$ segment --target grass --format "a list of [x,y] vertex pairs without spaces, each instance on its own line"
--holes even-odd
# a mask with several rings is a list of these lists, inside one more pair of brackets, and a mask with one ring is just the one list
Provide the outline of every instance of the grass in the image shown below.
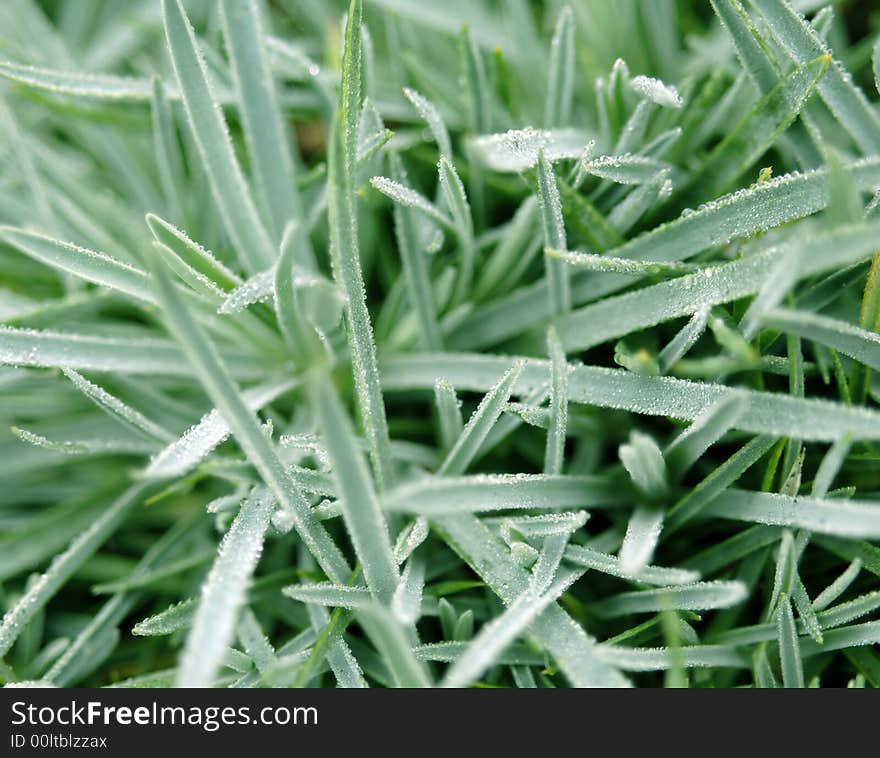
[[0,128],[0,420],[0,603],[0,678],[6,685],[266,687],[791,687],[880,686],[880,217],[880,49],[857,4],[755,0],[581,2],[424,4],[407,0],[338,3],[174,0],[74,3],[16,0],[0,7]]

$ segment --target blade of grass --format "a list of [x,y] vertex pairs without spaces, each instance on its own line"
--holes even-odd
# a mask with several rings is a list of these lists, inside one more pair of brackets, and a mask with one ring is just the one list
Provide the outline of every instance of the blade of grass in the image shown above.
[[[745,405],[735,428],[752,433],[794,437],[804,440],[834,440],[848,434],[854,439],[877,439],[880,434],[880,416],[874,412],[817,399],[795,397],[667,378],[646,376],[593,366],[573,365],[569,374],[569,401],[651,415],[662,415],[684,420],[694,420],[706,406],[732,394],[742,393]],[[458,389],[484,393],[492,387],[501,373],[509,368],[516,357],[450,353],[392,357],[383,362],[383,384],[387,390],[432,389],[436,376],[443,376]],[[512,390],[513,394],[523,394],[543,386],[549,379],[549,362],[529,358]]]
[[365,299],[366,295],[361,267],[355,202],[357,121],[361,102],[362,47],[361,28],[363,8],[361,0],[352,0],[349,10],[343,59],[343,73],[338,112],[333,122],[329,143],[328,172],[330,181],[329,204],[329,221],[335,278],[345,295],[349,341],[360,415],[370,447],[370,454],[377,485],[380,492],[392,484],[394,478],[386,416],[378,372],[372,326]]
[[506,371],[499,381],[491,388],[471,417],[454,445],[447,455],[437,473],[441,476],[452,476],[463,473],[474,457],[499,417],[509,399],[512,388],[522,371],[525,364],[519,363]]
[[239,613],[244,605],[247,587],[260,556],[274,503],[266,489],[258,488],[241,504],[240,511],[222,542],[215,561],[203,585],[179,667],[176,684],[181,687],[207,687],[212,685],[217,671],[224,657],[227,646],[232,642]]
[[568,409],[568,364],[555,330],[551,326],[547,335],[547,344],[551,362],[550,392],[550,416],[545,451],[544,474],[561,474],[564,462]]
[[[563,250],[567,249],[567,244],[560,199],[554,171],[543,150],[538,153],[537,175],[538,187],[538,200],[544,236],[545,246],[550,249]],[[548,256],[545,261],[550,307],[550,312],[555,315],[564,313],[571,309],[571,295],[567,269],[563,263]]]
[[275,240],[279,241],[289,220],[302,221],[302,207],[297,191],[288,139],[283,126],[282,115],[277,103],[272,73],[269,68],[265,46],[265,32],[257,3],[253,0],[223,0],[220,6],[224,36],[236,85],[245,137],[254,172],[257,191],[268,211]]
[[162,0],[162,15],[169,52],[194,140],[199,152],[204,169],[207,173],[224,228],[232,241],[244,266],[253,273],[269,267],[276,257],[270,238],[259,216],[235,155],[224,116],[213,93],[204,59],[191,25],[179,0]]
[[321,437],[329,457],[346,527],[362,566],[367,583],[377,600],[386,605],[390,603],[400,580],[388,533],[388,528],[381,510],[362,454],[355,443],[354,432],[351,423],[327,377],[323,376],[310,383],[312,402]]
[[548,82],[544,113],[544,121],[547,128],[559,127],[568,125],[571,116],[575,71],[575,47],[574,43],[575,25],[572,9],[564,5],[558,16],[550,48]]

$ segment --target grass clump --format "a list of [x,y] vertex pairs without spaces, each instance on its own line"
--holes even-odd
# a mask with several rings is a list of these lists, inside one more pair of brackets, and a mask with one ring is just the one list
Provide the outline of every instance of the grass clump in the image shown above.
[[64,3],[15,0],[2,7],[0,198],[0,478],[1,679],[64,686],[694,686],[879,686],[880,605],[880,336],[880,116],[874,91],[879,49],[849,6],[772,0],[582,2],[574,4],[451,2],[430,11],[419,2],[261,3],[256,0]]

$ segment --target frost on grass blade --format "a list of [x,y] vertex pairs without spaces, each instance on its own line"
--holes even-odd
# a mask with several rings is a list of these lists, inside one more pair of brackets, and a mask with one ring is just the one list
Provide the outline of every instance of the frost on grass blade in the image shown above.
[[[748,390],[661,377],[644,376],[595,366],[573,365],[569,374],[569,402],[617,409],[654,416],[668,416],[683,420],[695,420],[708,405],[732,395],[743,395],[744,408],[735,428],[752,433],[794,437],[799,439],[833,441],[849,434],[852,439],[880,439],[880,415],[874,411],[831,402],[821,399],[801,398],[775,393]],[[507,356],[444,353],[393,357],[384,360],[383,381],[386,390],[431,389],[436,376],[444,376],[457,389],[484,392],[491,388],[499,374],[508,368],[515,358]],[[530,358],[512,392],[519,393],[532,391],[545,385],[549,378],[548,362]]]
[[716,581],[622,593],[602,601],[593,605],[595,612],[604,617],[614,617],[631,614],[657,612],[667,609],[698,611],[727,608],[744,601],[748,595],[745,585],[737,581]]
[[547,336],[547,344],[551,362],[551,389],[548,432],[545,451],[544,474],[561,474],[563,468],[565,453],[565,443],[568,420],[568,364],[555,330],[551,327]]
[[621,495],[620,484],[595,476],[561,476],[518,474],[454,476],[452,471],[447,471],[444,477],[428,478],[401,485],[388,493],[382,504],[390,510],[430,516],[438,514],[515,509],[559,510],[574,507],[591,507],[623,505],[627,502]]
[[293,585],[286,587],[283,591],[286,596],[304,603],[313,603],[331,607],[337,607],[351,609],[357,609],[367,607],[371,601],[371,594],[366,588],[328,583],[310,583],[312,584]]
[[275,255],[270,238],[261,221],[235,155],[225,120],[209,81],[206,65],[191,25],[179,0],[162,0],[162,14],[170,56],[182,94],[182,98],[195,142],[197,146],[225,227],[244,265],[252,272],[264,269],[273,262]]
[[128,405],[99,386],[89,381],[72,369],[62,369],[63,373],[74,385],[81,392],[99,407],[129,426],[146,433],[153,438],[168,443],[172,438],[171,433],[147,418],[137,410]]
[[630,82],[630,86],[638,93],[658,105],[663,107],[677,109],[682,108],[684,103],[682,98],[674,86],[666,84],[658,79],[646,76],[636,76]]
[[369,587],[379,601],[386,605],[391,601],[400,580],[389,537],[388,528],[378,502],[366,463],[356,443],[352,425],[338,398],[326,378],[322,378],[310,386],[315,413],[322,440],[330,460],[346,526],[362,566]]
[[151,84],[149,79],[82,72],[74,72],[27,65],[6,61],[0,64],[0,75],[14,82],[53,93],[100,99],[116,100],[149,101],[151,94]]
[[513,386],[523,369],[523,363],[517,363],[504,374],[495,386],[491,388],[471,417],[438,471],[440,475],[453,475],[463,473],[474,457],[483,442],[500,416],[509,398]]
[[785,309],[774,309],[762,315],[761,320],[764,325],[823,344],[855,359],[862,364],[876,370],[880,370],[880,336],[875,332],[868,331],[839,320],[808,312]]
[[737,490],[729,490],[720,495],[703,510],[703,514],[728,519],[748,521],[769,525],[796,527],[823,534],[869,539],[880,539],[880,510],[870,501],[863,502],[835,499],[824,499],[800,496],[795,498],[787,495]]
[[788,244],[782,248],[770,248],[732,262],[704,268],[700,271],[621,295],[606,298],[598,302],[573,311],[557,320],[556,326],[564,346],[570,350],[588,348],[612,338],[674,318],[689,315],[701,309],[737,299],[761,290],[773,272],[785,262],[787,281],[792,282],[804,277],[832,270],[871,257],[878,228],[871,226],[854,225],[842,228],[813,240]]
[[593,271],[623,274],[639,277],[660,274],[679,274],[692,272],[695,267],[689,264],[670,262],[637,261],[600,254],[561,250],[551,248],[546,250],[547,255],[553,258],[557,258],[572,267]]
[[123,293],[140,301],[152,302],[146,274],[142,271],[128,264],[101,253],[35,233],[13,227],[3,226],[0,230],[0,236],[23,253],[43,263],[64,272],[72,274],[85,280]]
[[212,685],[215,674],[223,658],[227,645],[232,641],[239,612],[244,604],[248,583],[261,554],[265,535],[274,503],[266,490],[259,487],[242,503],[240,511],[221,544],[215,561],[203,586],[180,664],[177,683],[180,687],[206,687]]
[[627,573],[621,565],[618,557],[580,545],[570,545],[565,551],[565,559],[577,565],[620,578],[649,585],[662,586],[672,585],[691,584],[699,579],[699,574],[692,570],[655,566],[643,566],[634,573]]
[[640,155],[631,154],[621,155],[602,155],[597,157],[579,161],[577,173],[573,185],[578,186],[586,175],[589,175],[626,185],[633,185],[644,184],[652,181],[669,170],[668,166],[654,159]]
[[473,138],[470,143],[476,158],[489,168],[499,172],[519,172],[535,166],[538,161],[538,154],[542,149],[548,161],[580,158],[591,138],[586,132],[570,129],[541,130],[528,127],[527,128]]
[[231,61],[249,153],[253,166],[258,191],[269,214],[275,237],[279,241],[285,225],[291,218],[299,220],[302,213],[300,199],[295,189],[293,165],[288,138],[285,132],[265,49],[265,35],[258,4],[250,1],[224,0],[221,6],[224,34]]
[[[562,208],[555,173],[543,150],[539,151],[537,173],[538,205],[542,223],[545,247],[550,249],[563,250],[567,248],[566,233],[563,219]],[[545,260],[546,275],[548,283],[550,312],[554,315],[565,313],[571,308],[571,293],[568,269],[559,261],[547,255]]]
[[548,128],[565,126],[570,122],[575,73],[575,27],[572,9],[568,6],[564,6],[558,16],[551,44],[550,51],[547,92],[545,106],[545,124]]
[[167,247],[187,265],[200,274],[222,291],[227,291],[236,287],[241,283],[241,279],[215,258],[213,254],[191,239],[181,230],[155,214],[146,214],[146,221],[156,241]]
[[441,156],[452,161],[452,150],[450,137],[442,116],[437,108],[432,102],[415,90],[408,88],[404,88],[403,93],[416,110],[421,118],[425,121],[437,145]]
[[[142,474],[147,478],[165,478],[184,474],[206,457],[214,448],[225,440],[230,434],[229,426],[218,411],[214,409],[206,414],[199,422],[191,427],[179,438],[168,445],[155,456]],[[250,388],[241,394],[250,411],[257,411],[293,387],[296,383],[290,379]]]
[[182,360],[182,354],[176,346],[165,340],[139,340],[101,337],[0,326],[0,363],[10,365],[119,372],[129,374],[186,376],[192,373]]
[[371,185],[380,192],[396,203],[419,211],[445,228],[454,229],[454,221],[433,203],[415,190],[389,178],[378,176],[370,180]]
[[[864,94],[854,83],[851,76],[838,61],[832,60],[826,75],[818,87],[819,93],[837,119],[837,123],[851,135],[865,154],[877,154],[880,150],[880,118],[868,102]],[[763,16],[776,40],[790,59],[801,64],[819,56],[830,56],[830,51],[816,31],[793,8],[788,0],[749,0]]]

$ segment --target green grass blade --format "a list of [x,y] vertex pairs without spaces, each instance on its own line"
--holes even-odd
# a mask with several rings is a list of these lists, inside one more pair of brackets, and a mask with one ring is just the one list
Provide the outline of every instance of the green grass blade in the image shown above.
[[736,424],[744,406],[744,400],[734,394],[714,405],[707,407],[688,428],[674,439],[662,454],[673,477],[678,479],[713,445]]
[[[569,401],[655,416],[665,416],[692,421],[709,405],[731,395],[742,393],[745,405],[736,425],[738,429],[755,434],[794,437],[800,439],[833,441],[848,434],[853,439],[877,439],[880,435],[880,415],[873,411],[846,406],[821,399],[799,398],[781,394],[748,390],[660,377],[645,376],[594,366],[574,365],[569,372]],[[454,353],[441,353],[392,357],[383,362],[383,384],[387,390],[432,389],[436,376],[443,376],[457,389],[478,392],[487,392],[516,358],[509,356],[494,356]],[[530,358],[513,390],[513,394],[523,394],[542,386],[549,380],[549,362]]]
[[710,0],[713,8],[733,40],[738,55],[746,70],[762,92],[767,93],[776,85],[779,78],[778,72],[772,64],[772,59],[769,52],[765,47],[751,20],[738,0]]
[[761,320],[764,325],[823,344],[853,358],[861,364],[880,371],[880,336],[875,332],[868,331],[839,320],[804,311],[787,309],[774,309],[762,315]]
[[312,357],[319,356],[322,349],[319,338],[312,325],[308,322],[297,291],[294,268],[305,256],[308,244],[306,231],[301,225],[295,222],[285,231],[281,247],[281,253],[274,272],[275,308],[280,328],[296,365],[304,368]]
[[573,14],[570,7],[564,5],[558,16],[550,48],[548,83],[544,114],[544,121],[547,128],[568,126],[571,114],[575,72],[575,46],[574,42],[575,26]]
[[744,601],[748,594],[744,585],[737,581],[716,581],[622,593],[594,604],[593,608],[596,613],[607,618],[633,614],[658,612],[667,609],[698,611],[728,608]]
[[147,214],[146,221],[156,241],[168,248],[188,266],[203,276],[223,291],[230,291],[242,283],[240,278],[220,262],[207,250],[192,240],[181,230],[158,216],[154,214]]
[[373,606],[363,610],[361,623],[376,646],[390,670],[396,686],[404,688],[424,688],[432,686],[430,677],[422,662],[416,659],[404,631],[389,612],[384,608]]
[[547,343],[551,364],[551,383],[549,424],[545,450],[544,474],[561,474],[563,469],[568,413],[568,365],[562,347],[555,330],[551,327],[547,336]]
[[814,611],[818,613],[826,609],[839,597],[845,592],[858,576],[862,568],[862,560],[856,557],[847,567],[832,583],[816,596],[812,603]]
[[[560,199],[555,176],[551,163],[547,159],[543,151],[538,152],[538,198],[544,236],[545,247],[557,250],[566,250],[567,244]],[[563,314],[571,308],[571,294],[567,268],[563,263],[548,256],[545,260],[548,284],[550,310],[551,314]]]
[[615,273],[642,277],[659,274],[675,274],[688,273],[694,271],[694,266],[688,264],[669,262],[637,261],[600,254],[561,250],[548,248],[544,251],[549,257],[558,259],[571,266],[591,271]]
[[463,430],[463,423],[460,402],[452,385],[442,379],[438,379],[434,387],[435,401],[439,423],[442,449],[448,454],[459,438]]
[[71,274],[85,280],[123,293],[140,301],[152,302],[145,273],[129,264],[117,260],[105,254],[25,230],[3,225],[0,229],[0,237],[24,254],[53,268]]
[[621,646],[601,645],[599,649],[600,657],[626,671],[659,671],[668,670],[679,664],[687,668],[712,668],[719,667],[748,668],[750,664],[748,658],[739,650],[731,645],[715,645],[683,646],[675,649],[669,648],[630,648]]
[[338,495],[342,504],[342,514],[364,572],[368,585],[378,601],[388,605],[400,580],[388,533],[388,528],[378,502],[365,461],[355,442],[351,423],[326,377],[314,380],[310,386],[316,418],[332,467]]
[[620,496],[620,485],[596,476],[555,476],[540,474],[455,476],[455,469],[450,467],[443,477],[427,478],[401,485],[388,493],[383,500],[383,506],[390,510],[432,516],[436,514],[513,509],[561,510],[566,508],[623,505]]
[[758,436],[737,451],[672,506],[668,511],[665,527],[667,535],[676,532],[688,521],[697,515],[728,487],[736,481],[772,447],[775,441],[771,436]]
[[226,43],[236,84],[248,153],[252,161],[257,191],[268,211],[275,239],[280,241],[284,229],[289,220],[302,220],[301,202],[297,193],[288,138],[285,132],[265,48],[265,32],[256,0],[224,0],[221,5],[221,15]]
[[396,181],[384,177],[378,176],[372,178],[370,182],[373,187],[399,205],[417,210],[440,225],[454,231],[455,227],[453,220],[434,204],[418,192]]
[[635,576],[647,566],[652,558],[661,532],[664,516],[663,510],[655,506],[645,505],[639,505],[633,512],[627,524],[624,540],[619,553],[620,569],[623,574],[629,576]]
[[519,363],[507,370],[501,378],[488,392],[472,415],[455,444],[447,455],[438,471],[438,475],[454,476],[463,473],[467,468],[501,414],[510,396],[512,388],[522,371],[523,364]]
[[440,156],[452,162],[452,150],[450,137],[441,113],[433,103],[417,91],[409,88],[403,88],[404,94],[416,110],[421,118],[425,121],[438,147]]
[[82,72],[73,72],[21,64],[5,61],[0,64],[0,75],[16,83],[54,93],[83,97],[119,101],[149,101],[151,94],[151,85],[148,79]]
[[328,172],[330,178],[329,219],[335,278],[345,295],[348,332],[359,410],[369,444],[371,459],[378,489],[382,491],[393,482],[394,474],[392,466],[386,415],[378,373],[372,326],[365,299],[366,295],[361,268],[355,200],[355,181],[357,120],[361,103],[362,40],[361,36],[362,2],[352,0],[349,10],[343,59],[343,73],[338,112],[329,141]]
[[226,231],[233,242],[243,264],[253,273],[271,265],[276,257],[270,238],[259,216],[235,155],[224,117],[212,90],[204,60],[191,25],[179,0],[162,0],[162,13],[168,47],[192,133],[211,186]]
[[169,442],[174,438],[171,433],[154,422],[101,387],[89,381],[75,371],[68,369],[62,369],[63,373],[74,385],[77,389],[99,407],[113,417],[130,427],[141,431],[162,442]]
[[11,365],[119,372],[128,374],[186,376],[191,374],[191,370],[181,360],[183,356],[177,346],[165,340],[135,340],[14,328],[0,326],[0,364]]
[[300,602],[320,604],[325,606],[352,609],[361,609],[367,607],[371,601],[371,594],[366,588],[332,583],[315,583],[311,584],[293,585],[283,589],[284,595]]
[[[572,312],[557,320],[556,325],[566,350],[586,349],[602,342],[670,319],[693,314],[703,307],[729,302],[759,291],[773,270],[777,260],[794,260],[794,256],[786,258],[786,251],[770,248],[754,255],[618,296],[610,297]],[[858,225],[844,228],[797,246],[797,263],[790,274],[792,278],[804,277],[833,270],[837,267],[860,261],[871,255],[871,239],[877,232],[872,228]]]
[[634,573],[624,571],[619,558],[587,547],[571,545],[566,549],[565,559],[577,565],[619,578],[648,585],[662,586],[691,584],[701,578],[697,572],[683,569],[653,566],[643,566]]
[[629,185],[635,185],[644,184],[656,180],[660,175],[669,170],[669,166],[656,160],[640,155],[627,153],[620,155],[604,155],[578,162],[578,170],[573,183],[575,187],[579,186],[587,175],[593,176],[620,184]]
[[[407,291],[411,307],[415,310],[419,320],[421,341],[426,350],[437,350],[442,348],[442,336],[438,322],[429,273],[429,266],[419,242],[416,224],[410,209],[396,202],[393,211],[395,234],[401,258]],[[406,182],[406,177],[402,162],[396,153],[391,155],[392,174],[397,182]]]
[[151,113],[154,149],[160,181],[168,210],[180,216],[182,211],[182,204],[179,189],[184,183],[183,160],[177,138],[174,120],[170,104],[164,87],[160,79],[154,78],[152,82],[151,103]]
[[778,636],[783,686],[787,688],[801,688],[805,686],[798,639],[790,603],[787,596],[782,596],[777,613]]
[[240,511],[221,544],[217,557],[203,585],[179,667],[177,685],[183,687],[207,687],[212,685],[217,671],[225,655],[226,648],[233,640],[239,613],[244,605],[249,580],[259,559],[274,503],[268,492],[258,488],[241,505]]
[[719,495],[702,513],[722,518],[755,522],[760,524],[801,528],[818,533],[856,538],[877,539],[880,534],[880,511],[871,503],[807,497],[794,497],[763,492],[749,492],[738,490],[730,490]]
[[398,584],[393,595],[391,603],[392,614],[401,624],[409,626],[416,623],[421,615],[421,610],[424,582],[425,562],[416,558],[408,560],[403,570]]

